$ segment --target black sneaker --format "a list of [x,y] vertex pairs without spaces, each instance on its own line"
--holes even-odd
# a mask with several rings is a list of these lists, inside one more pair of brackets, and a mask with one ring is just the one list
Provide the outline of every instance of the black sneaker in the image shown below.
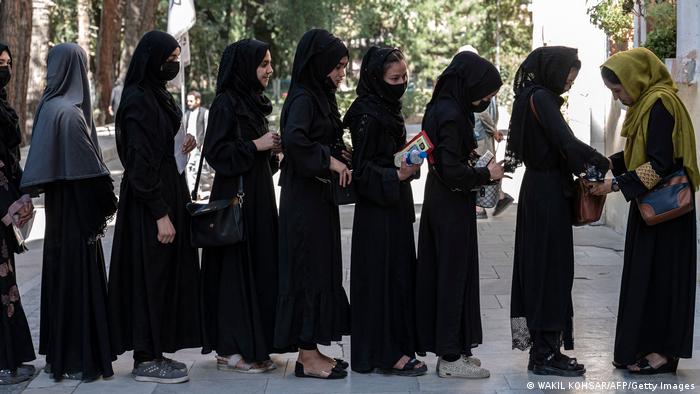
[[167,384],[183,383],[189,380],[188,373],[176,368],[173,364],[165,362],[161,360],[156,360],[152,361],[142,362],[132,371],[135,380],[141,382],[151,382]]
[[514,198],[508,194],[504,192],[504,197],[498,201],[496,205],[492,214],[493,216],[497,216],[503,212],[505,210],[514,202]]
[[488,215],[485,209],[479,210],[481,211],[476,212],[476,217],[479,221],[480,220],[488,219]]

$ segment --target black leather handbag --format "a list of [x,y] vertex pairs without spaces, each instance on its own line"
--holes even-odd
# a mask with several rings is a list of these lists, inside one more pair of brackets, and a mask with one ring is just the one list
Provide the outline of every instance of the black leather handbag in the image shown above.
[[331,179],[319,178],[317,177],[318,180],[324,183],[324,198],[329,201],[338,206],[343,205],[353,204],[357,202],[357,197],[353,182],[345,187],[340,186],[339,177],[334,173]]
[[[243,202],[245,194],[243,188],[243,174],[239,178],[237,195],[232,198],[211,201],[206,204],[191,202],[186,207],[191,217],[190,236],[190,241],[193,246],[198,248],[234,245],[245,240],[245,230],[243,214]],[[192,193],[196,198],[201,174],[204,155],[201,156],[196,181]]]

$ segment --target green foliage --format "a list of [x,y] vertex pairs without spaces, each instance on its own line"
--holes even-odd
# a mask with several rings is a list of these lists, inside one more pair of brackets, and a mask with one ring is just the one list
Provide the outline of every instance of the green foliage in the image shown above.
[[652,31],[647,35],[647,39],[644,46],[656,54],[662,61],[666,58],[672,58],[676,57],[676,10],[673,4],[666,2],[659,2],[651,1],[647,6],[647,18],[648,22],[652,27]]
[[633,14],[631,10],[633,7],[633,2],[626,0],[601,0],[595,5],[587,9],[591,23],[601,29],[613,42],[622,43],[630,40],[633,33]]

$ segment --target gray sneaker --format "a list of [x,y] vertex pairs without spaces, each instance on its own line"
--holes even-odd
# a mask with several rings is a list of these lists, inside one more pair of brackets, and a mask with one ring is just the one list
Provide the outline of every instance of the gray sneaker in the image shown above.
[[163,357],[163,361],[170,364],[175,368],[182,371],[187,372],[188,370],[187,365],[184,363],[165,357]]
[[189,377],[187,372],[176,368],[173,364],[160,360],[156,361],[141,362],[132,372],[135,380],[141,382],[152,382],[168,384],[182,383],[188,381]]
[[8,369],[0,370],[0,385],[12,385],[20,383],[29,380],[31,376],[17,372],[13,372]]

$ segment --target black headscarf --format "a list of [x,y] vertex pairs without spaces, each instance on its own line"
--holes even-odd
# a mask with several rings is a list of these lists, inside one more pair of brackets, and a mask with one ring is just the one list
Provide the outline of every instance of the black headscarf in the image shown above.
[[516,73],[513,85],[513,89],[515,96],[509,128],[505,169],[510,172],[514,171],[523,161],[524,146],[526,142],[525,131],[525,121],[529,106],[529,98],[537,89],[546,89],[558,96],[564,93],[564,89],[569,72],[573,68],[580,69],[581,63],[577,56],[578,49],[561,46],[549,46],[538,48],[531,52],[520,66]]
[[227,92],[242,101],[245,105],[245,109],[241,108],[244,112],[251,113],[255,116],[263,119],[272,112],[272,104],[269,98],[264,95],[264,87],[257,78],[257,70],[269,49],[269,45],[263,42],[251,39],[244,39],[229,45],[224,51],[220,62],[216,88],[217,95]]
[[472,102],[479,101],[500,88],[503,84],[500,74],[494,65],[487,60],[472,52],[463,51],[457,54],[449,65],[438,78],[432,97],[426,108],[426,112],[432,107],[437,100],[447,98],[456,102],[460,108],[469,113],[469,119],[473,127],[474,121],[473,113],[483,112],[488,106],[490,102],[482,102],[475,107]]
[[328,83],[327,76],[338,64],[343,57],[348,55],[348,50],[342,41],[324,29],[313,29],[306,32],[298,43],[293,64],[291,81],[288,96],[283,107],[281,118],[283,128],[289,106],[295,97],[303,91],[310,93],[316,100],[324,116],[330,115],[338,127],[342,127],[340,116],[335,95],[336,88]]
[[52,48],[49,52],[47,60],[47,70],[46,87],[37,108],[34,120],[31,144],[21,182],[22,189],[41,192],[43,185],[55,181],[88,179],[109,175],[109,171],[103,161],[93,120],[88,75],[87,55],[79,45],[72,43],[63,43]]
[[392,54],[400,51],[395,48],[381,48],[373,46],[368,51],[363,58],[359,83],[356,89],[358,96],[346,113],[344,119],[345,126],[349,126],[354,118],[366,114],[372,116],[381,123],[384,128],[399,137],[405,135],[404,119],[401,111],[402,105],[401,100],[394,97],[390,91],[390,84],[384,81],[384,69],[387,58]]
[[[19,173],[19,146],[21,142],[21,131],[19,125],[19,118],[16,112],[10,105],[8,101],[8,94],[5,86],[0,89],[0,160],[9,168],[11,173],[15,175]],[[12,65],[12,55],[8,46],[4,44],[0,43],[0,53],[7,52],[10,57],[9,65]]]
[[[175,49],[180,47],[178,41],[168,33],[157,31],[150,31],[142,37],[133,54],[125,79],[121,102],[125,102],[129,95],[133,94],[138,87],[152,91],[161,107],[165,110],[173,125],[173,135],[179,130],[182,117],[182,112],[171,94],[166,90],[166,82],[158,77],[161,67]],[[116,116],[116,123],[118,128],[123,118],[122,106],[120,106]]]

